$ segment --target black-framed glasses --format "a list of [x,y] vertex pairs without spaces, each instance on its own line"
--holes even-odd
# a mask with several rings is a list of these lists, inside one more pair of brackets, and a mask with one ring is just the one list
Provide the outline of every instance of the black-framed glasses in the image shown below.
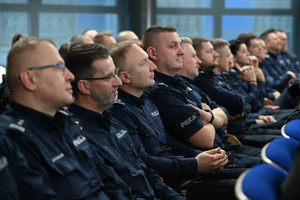
[[65,71],[66,69],[65,63],[61,63],[61,62],[56,64],[50,65],[40,66],[36,66],[28,68],[28,70],[40,70],[48,68],[57,67],[59,67],[59,70],[62,75]]
[[104,77],[87,78],[82,78],[82,80],[109,80],[113,79],[117,76],[119,75],[119,68],[116,68],[114,72],[114,73],[108,75]]

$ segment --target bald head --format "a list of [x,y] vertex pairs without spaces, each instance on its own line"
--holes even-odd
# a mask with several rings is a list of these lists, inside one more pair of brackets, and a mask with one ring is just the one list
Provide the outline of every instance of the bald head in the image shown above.
[[131,40],[138,41],[139,39],[137,35],[132,31],[126,30],[127,31],[122,31],[116,36],[116,40],[117,42],[121,42],[127,40]]
[[92,39],[96,36],[98,32],[94,29],[87,29],[85,30],[84,30],[82,34]]
[[21,71],[30,67],[40,65],[43,57],[47,57],[47,55],[42,55],[45,53],[42,51],[38,51],[38,46],[42,45],[41,44],[49,46],[56,49],[54,42],[52,40],[45,38],[39,38],[29,37],[31,38],[26,38],[19,41],[15,43],[9,52],[7,57],[7,61],[6,74],[8,86],[10,90],[14,88],[14,86],[16,86],[19,75]]

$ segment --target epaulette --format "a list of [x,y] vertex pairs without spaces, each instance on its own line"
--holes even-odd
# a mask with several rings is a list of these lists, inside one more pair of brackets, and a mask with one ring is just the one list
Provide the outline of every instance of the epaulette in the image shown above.
[[67,111],[63,110],[59,110],[57,111],[66,116],[69,116],[69,113]]
[[8,132],[16,132],[23,133],[27,130],[26,129],[30,123],[30,121],[22,118],[16,118],[12,120],[11,120],[9,124],[8,125]]
[[122,99],[117,99],[113,105],[114,106],[120,107],[124,107],[125,105],[125,103],[120,100]]
[[226,83],[222,81],[218,81],[218,85],[222,86],[223,85]]
[[158,83],[159,88],[161,86],[168,87],[168,85],[162,82]]

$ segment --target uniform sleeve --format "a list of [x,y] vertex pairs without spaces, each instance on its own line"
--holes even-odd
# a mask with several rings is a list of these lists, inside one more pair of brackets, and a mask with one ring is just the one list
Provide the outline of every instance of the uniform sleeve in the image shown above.
[[207,78],[203,79],[199,77],[197,77],[194,81],[194,85],[196,86],[204,92],[214,101],[219,105],[225,107],[228,111],[230,115],[239,114],[244,112],[244,108],[245,100],[242,96],[237,93],[233,91],[230,91],[220,85],[216,84],[212,78]]
[[164,157],[152,155],[147,152],[146,151],[141,140],[139,136],[139,132],[140,130],[134,116],[130,114],[131,113],[123,109],[114,107],[112,110],[113,116],[119,120],[122,124],[126,126],[133,141],[138,154],[143,161],[144,161],[147,166],[157,171],[160,176],[165,178],[168,177],[179,177],[190,178],[194,177],[197,173],[197,163],[195,158],[184,158],[179,156],[170,158],[168,157]]
[[193,135],[202,128],[204,127],[204,123],[202,122],[200,117],[199,112],[188,106],[188,103],[182,95],[178,93],[178,94],[169,90],[163,86],[159,87],[159,88],[152,91],[151,92],[149,97],[155,104],[158,109],[165,128],[166,128],[169,133],[180,140],[186,142]]
[[164,183],[158,175],[153,169],[149,168],[144,164],[146,163],[141,163],[143,171],[144,171],[146,176],[154,191],[155,195],[158,199],[173,200],[173,199],[178,200],[184,200],[184,198],[171,188]]
[[247,96],[246,97],[247,102],[253,107],[255,107],[255,105],[259,99],[261,99],[260,97],[258,85],[252,84],[248,84],[248,86],[246,92]]
[[[276,89],[280,92],[284,90],[288,85],[288,83],[291,78],[292,77],[288,74],[277,74],[276,77],[280,77],[281,78],[276,78],[272,75],[276,72],[274,71],[276,70],[272,69],[273,64],[266,59],[264,61],[260,63],[260,67],[261,67],[264,73],[267,85],[274,89]],[[271,70],[273,71],[268,71]]]
[[210,106],[211,110],[212,110],[219,107],[219,105],[215,102],[209,98],[209,96],[198,88],[199,87],[194,86],[194,89],[201,95],[202,99],[201,98],[202,103],[205,103]]
[[124,183],[122,179],[118,176],[113,168],[107,165],[101,156],[100,157],[101,153],[97,153],[100,149],[93,145],[91,145],[92,150],[93,150],[95,162],[97,166],[98,173],[99,173],[104,184],[104,188],[103,189],[107,195],[110,199],[131,199],[133,198],[129,187],[126,183]]
[[[25,146],[21,145],[17,146],[14,142],[9,139],[5,139],[1,139],[0,150],[1,154],[5,154],[8,159],[8,163],[10,167],[11,172],[18,186],[19,194],[22,199],[30,199],[34,200],[45,199],[61,199],[54,190],[51,184],[46,171],[34,158],[26,156],[25,158],[24,154],[27,154],[28,151]],[[26,138],[21,138],[21,140],[30,145],[30,142],[25,139]],[[34,166],[35,167],[30,167],[29,165]]]
[[175,154],[177,155],[181,155],[185,157],[195,157],[199,154],[203,152],[199,150],[188,146],[188,145],[183,144],[182,142],[172,136],[166,131],[165,130],[165,135],[168,143],[172,148],[173,149]]

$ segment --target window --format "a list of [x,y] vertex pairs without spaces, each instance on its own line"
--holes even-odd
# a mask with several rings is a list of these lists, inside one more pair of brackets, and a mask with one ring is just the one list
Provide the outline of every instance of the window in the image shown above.
[[288,37],[289,51],[295,53],[299,52],[297,43],[300,43],[298,39],[299,31],[295,25],[295,24],[299,24],[298,11],[297,4],[298,0],[214,0],[216,1],[204,0],[200,1],[194,0],[157,0],[156,7],[156,23],[170,25],[178,29],[179,36],[200,36],[208,39],[217,38],[222,38],[226,40],[234,39],[241,33],[247,33],[251,32],[259,36],[261,33],[270,28],[281,29],[287,33]]
[[213,37],[213,16],[211,15],[181,15],[183,14],[177,15],[166,15],[160,14],[162,15],[157,15],[157,23],[160,24],[164,24],[169,25],[175,27],[178,31],[179,36],[189,36],[187,37],[197,36],[201,35],[202,37],[211,38]]
[[292,0],[241,0],[225,0],[225,7],[226,9],[230,8],[247,9],[291,9]]
[[[99,32],[111,32],[115,37],[120,30],[120,26],[127,23],[119,23],[120,17],[118,16],[122,13],[121,2],[120,0],[0,0],[0,24],[1,28],[0,39],[0,65],[5,65],[7,54],[11,46],[12,37],[17,33],[24,35],[42,37],[49,37],[56,43],[58,48],[64,43],[68,43],[72,36],[77,34],[81,34],[84,29],[95,29]],[[125,21],[127,19],[121,19]]]
[[6,63],[6,59],[7,53],[11,47],[11,45],[12,39],[15,34],[19,32],[23,35],[29,35],[28,25],[29,17],[28,13],[24,12],[0,12],[0,22],[2,34],[1,32],[0,37],[0,65],[5,65]]

